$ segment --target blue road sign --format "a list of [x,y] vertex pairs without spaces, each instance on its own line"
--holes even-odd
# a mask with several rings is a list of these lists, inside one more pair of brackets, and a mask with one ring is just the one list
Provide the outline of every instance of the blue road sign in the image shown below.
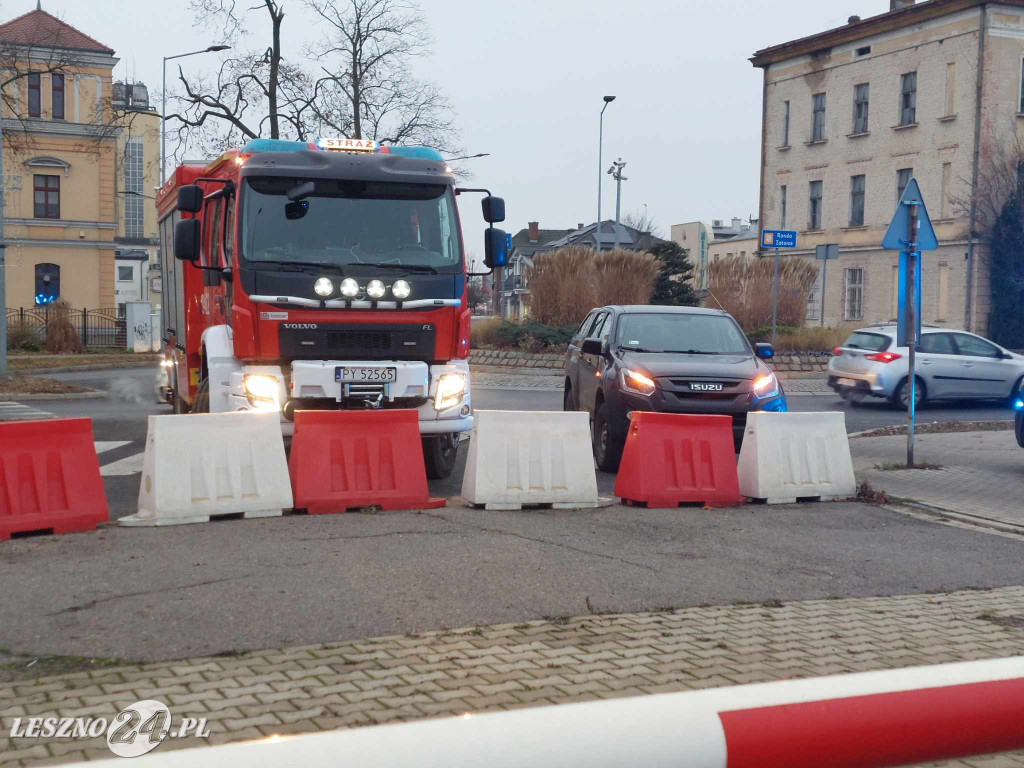
[[767,248],[797,248],[797,232],[790,230],[762,230],[761,246]]
[[912,340],[919,343],[921,337],[921,313],[922,259],[919,252],[915,261],[915,273],[914,280],[915,290],[914,305],[915,327],[912,332],[907,326],[907,288],[906,284],[908,251],[900,251],[898,285],[897,346],[904,347]]
[[506,233],[506,243],[507,251],[511,253],[512,247],[512,236],[510,233]]
[[910,202],[916,202],[918,206],[917,216],[918,228],[916,239],[918,251],[927,250],[935,250],[937,246],[937,240],[916,179],[911,178],[902,195],[891,222],[882,242],[883,249],[902,250],[906,248],[910,217]]

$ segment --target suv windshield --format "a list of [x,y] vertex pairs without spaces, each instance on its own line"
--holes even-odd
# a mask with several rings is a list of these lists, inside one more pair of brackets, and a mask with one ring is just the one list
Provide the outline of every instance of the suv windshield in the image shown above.
[[857,332],[853,333],[842,346],[849,348],[867,350],[875,352],[886,350],[891,342],[890,337],[883,334],[864,332]]
[[297,201],[290,201],[286,193],[306,181],[300,178],[247,178],[243,195],[242,238],[242,260],[251,266],[254,262],[289,263],[322,263],[342,267],[366,265],[371,267],[385,265],[445,271],[460,269],[460,243],[453,195],[450,186],[359,181],[316,180],[313,193]]
[[631,313],[622,315],[619,320],[616,337],[617,346],[627,350],[632,348],[652,352],[676,352],[700,354],[749,355],[751,351],[746,339],[731,317],[720,315],[673,313]]

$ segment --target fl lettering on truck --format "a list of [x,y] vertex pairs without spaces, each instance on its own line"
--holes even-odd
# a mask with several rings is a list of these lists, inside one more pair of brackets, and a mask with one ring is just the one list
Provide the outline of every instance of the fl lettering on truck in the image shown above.
[[308,142],[255,139],[206,165],[179,165],[158,193],[156,202],[163,251],[175,257],[162,259],[164,365],[168,370],[167,397],[176,412],[279,412],[283,435],[291,436],[296,409],[416,409],[428,477],[446,477],[455,465],[460,434],[473,428],[473,411],[469,378],[470,312],[467,300],[468,273],[457,199],[466,193],[483,193],[485,274],[507,262],[507,234],[493,225],[504,220],[504,201],[484,189],[460,189],[442,156],[430,147],[383,147],[369,140],[323,138]]

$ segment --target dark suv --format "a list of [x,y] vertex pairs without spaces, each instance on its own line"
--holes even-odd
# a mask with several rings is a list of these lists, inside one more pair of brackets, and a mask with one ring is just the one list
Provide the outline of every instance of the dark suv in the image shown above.
[[601,307],[591,311],[572,337],[567,351],[564,397],[564,410],[586,410],[592,417],[594,454],[600,470],[615,471],[620,460],[632,411],[732,415],[735,447],[739,451],[748,411],[787,411],[786,398],[781,383],[762,360],[774,355],[770,344],[756,344],[753,349],[734,319],[724,311],[699,308],[637,305]]

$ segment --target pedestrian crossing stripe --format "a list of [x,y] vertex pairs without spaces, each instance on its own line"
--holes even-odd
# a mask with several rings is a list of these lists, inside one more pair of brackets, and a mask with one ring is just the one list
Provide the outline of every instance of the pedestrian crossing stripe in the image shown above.
[[[137,453],[114,461],[101,466],[100,471],[101,476],[127,476],[139,473],[143,470],[144,452],[141,450]],[[97,455],[101,457],[104,454],[130,444],[133,441],[95,441],[94,443]]]

